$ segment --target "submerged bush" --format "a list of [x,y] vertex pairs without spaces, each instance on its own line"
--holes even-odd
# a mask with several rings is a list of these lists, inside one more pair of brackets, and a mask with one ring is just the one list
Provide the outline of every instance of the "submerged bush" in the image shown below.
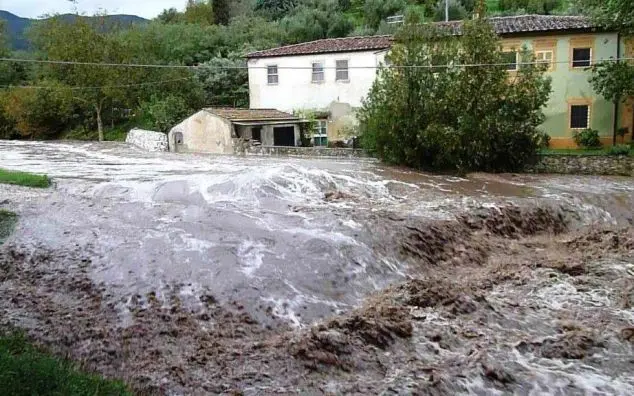
[[[464,21],[463,36],[457,37],[432,25],[410,25],[400,31],[388,59],[394,67],[382,69],[359,113],[363,147],[386,162],[420,168],[466,171],[470,170],[499,171],[519,170],[538,153],[542,136],[537,128],[544,119],[541,109],[547,102],[551,90],[550,79],[544,76],[544,67],[536,65],[523,65],[511,75],[506,69],[500,41],[490,25],[480,20]],[[479,67],[460,67],[460,64],[486,64],[495,66]],[[533,56],[525,49],[521,54],[524,60],[531,61]]]

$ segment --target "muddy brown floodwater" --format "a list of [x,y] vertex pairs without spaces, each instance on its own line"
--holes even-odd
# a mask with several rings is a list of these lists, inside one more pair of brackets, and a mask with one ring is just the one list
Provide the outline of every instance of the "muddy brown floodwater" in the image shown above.
[[194,394],[407,394],[634,395],[634,232],[632,226],[634,180],[626,178],[473,174],[466,178],[432,175],[379,165],[371,161],[337,161],[251,157],[221,157],[146,153],[119,144],[14,142],[0,142],[0,167],[50,174],[55,185],[47,191],[0,185],[0,205],[20,214],[16,231],[0,249],[0,328],[25,330],[33,339],[103,375],[127,380],[139,394],[189,395]]

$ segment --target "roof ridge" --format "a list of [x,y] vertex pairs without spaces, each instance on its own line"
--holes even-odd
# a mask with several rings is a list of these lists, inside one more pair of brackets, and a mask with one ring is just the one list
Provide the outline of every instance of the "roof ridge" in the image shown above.
[[260,52],[271,51],[283,48],[292,48],[298,46],[304,45],[308,45],[313,43],[326,41],[329,40],[341,40],[352,39],[375,38],[386,38],[393,37],[393,35],[389,35],[385,34],[386,35],[376,35],[354,36],[327,38],[318,39],[299,43],[293,44],[284,45],[276,47],[260,50],[254,51],[247,54],[247,56],[250,55],[260,53]]

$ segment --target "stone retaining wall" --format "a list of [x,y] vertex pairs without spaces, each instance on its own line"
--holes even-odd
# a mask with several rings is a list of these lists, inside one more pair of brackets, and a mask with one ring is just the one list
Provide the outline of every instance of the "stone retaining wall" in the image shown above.
[[301,147],[284,147],[262,146],[251,146],[245,148],[241,154],[267,156],[303,156],[310,157],[349,158],[362,158],[367,156],[362,149],[340,148]]
[[627,156],[580,155],[542,155],[535,165],[528,166],[526,171],[530,173],[543,173],[566,174],[589,175],[605,175],[634,176],[634,158]]
[[126,138],[125,142],[146,150],[158,152],[164,151],[168,151],[168,139],[165,133],[143,130],[135,128],[135,129],[130,130]]

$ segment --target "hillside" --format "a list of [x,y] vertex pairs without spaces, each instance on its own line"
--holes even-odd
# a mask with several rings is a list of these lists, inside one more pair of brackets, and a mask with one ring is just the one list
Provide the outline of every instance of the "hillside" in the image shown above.
[[[26,31],[36,19],[22,18],[6,11],[0,10],[0,19],[6,20],[9,39],[11,46],[14,50],[27,50],[29,45],[28,42],[24,37]],[[122,25],[127,25],[146,22],[146,19],[132,15],[109,15],[105,17],[107,26]],[[66,14],[61,17],[70,21],[80,16],[72,14]],[[92,19],[95,17],[81,17],[84,18]]]

